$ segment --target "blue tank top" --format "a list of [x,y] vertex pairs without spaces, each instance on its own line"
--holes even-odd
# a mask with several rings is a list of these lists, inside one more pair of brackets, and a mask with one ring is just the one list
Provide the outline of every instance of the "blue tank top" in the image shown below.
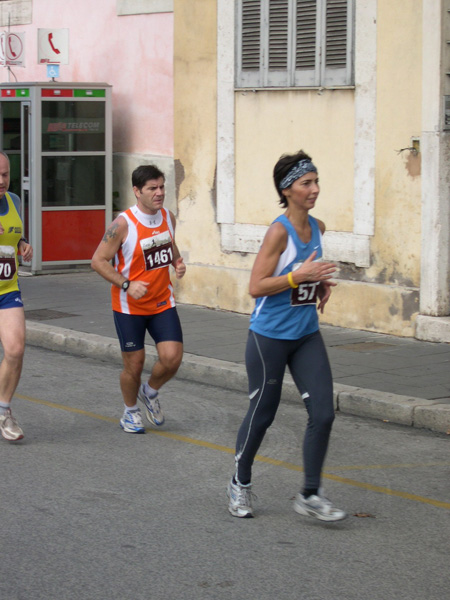
[[[319,329],[319,324],[317,310],[317,290],[319,283],[301,283],[299,288],[287,290],[274,295],[257,298],[255,306],[250,321],[250,330],[267,337],[282,339],[294,340],[313,333]],[[280,215],[274,222],[279,222],[286,228],[288,235],[287,247],[280,257],[273,276],[285,275],[296,268],[316,250],[316,260],[322,257],[321,233],[316,219],[309,215],[308,219],[312,232],[311,240],[306,244],[302,242],[290,221],[285,215]]]

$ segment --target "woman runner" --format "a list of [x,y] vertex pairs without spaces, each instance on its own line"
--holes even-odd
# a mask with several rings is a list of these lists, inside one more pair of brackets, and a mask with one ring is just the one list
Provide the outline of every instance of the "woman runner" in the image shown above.
[[317,169],[308,155],[301,151],[293,155],[283,155],[275,165],[273,175],[281,206],[287,209],[269,227],[252,269],[249,290],[256,303],[251,318],[246,353],[246,365],[249,383],[250,406],[237,435],[235,463],[236,471],[228,486],[229,510],[234,517],[253,517],[251,482],[253,461],[268,428],[274,420],[280,401],[284,373],[287,365],[305,403],[308,414],[308,422],[303,444],[304,486],[295,498],[294,509],[297,513],[327,521],[336,521],[347,517],[345,512],[333,506],[323,494],[321,487],[321,476],[334,416],[332,376],[327,354],[319,329],[317,309],[323,312],[334,285],[330,280],[336,269],[334,264],[322,260],[322,236],[325,231],[325,224],[308,214],[314,208],[319,192]]

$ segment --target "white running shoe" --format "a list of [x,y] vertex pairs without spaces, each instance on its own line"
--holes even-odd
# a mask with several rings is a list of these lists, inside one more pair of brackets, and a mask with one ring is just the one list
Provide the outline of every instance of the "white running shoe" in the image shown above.
[[122,417],[120,421],[120,425],[123,430],[128,433],[133,433],[140,434],[145,433],[145,429],[143,424],[141,411],[139,409],[135,411],[131,411],[125,410]]
[[7,408],[5,414],[0,416],[0,432],[4,438],[10,442],[15,442],[23,438],[23,432],[19,425],[16,418],[12,416],[10,408]]
[[20,427],[15,417],[11,413],[11,409],[7,408],[5,414],[0,415],[0,433],[6,440],[11,441],[17,441],[23,438],[24,436],[23,430]]
[[160,406],[158,395],[152,398],[147,395],[144,390],[145,383],[141,385],[138,391],[138,398],[144,405],[146,413],[147,418],[150,423],[156,426],[161,426],[164,424],[165,418]]
[[232,478],[228,485],[227,494],[229,498],[229,502],[228,511],[234,516],[241,518],[249,518],[253,517],[253,513],[252,500],[255,495],[251,491],[251,484],[246,485],[244,486],[233,482]]
[[311,516],[323,521],[336,521],[344,519],[348,516],[344,511],[333,506],[330,500],[321,495],[315,495],[309,496],[306,500],[300,492],[296,496],[294,503],[294,510],[301,515]]

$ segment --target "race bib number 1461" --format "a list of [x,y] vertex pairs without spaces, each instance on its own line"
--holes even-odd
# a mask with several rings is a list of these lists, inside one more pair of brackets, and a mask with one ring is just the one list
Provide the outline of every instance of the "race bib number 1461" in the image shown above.
[[172,240],[169,233],[166,232],[150,238],[145,239],[140,242],[144,257],[146,270],[152,270],[169,266],[173,260],[173,249]]

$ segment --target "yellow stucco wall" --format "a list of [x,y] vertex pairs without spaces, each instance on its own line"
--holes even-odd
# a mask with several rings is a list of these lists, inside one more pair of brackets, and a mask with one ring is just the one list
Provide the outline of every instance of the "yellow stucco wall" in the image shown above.
[[420,138],[421,129],[422,63],[422,2],[418,0],[395,2],[377,0],[376,134],[375,189],[375,231],[371,241],[371,266],[357,273],[360,281],[340,280],[322,318],[323,322],[346,327],[391,333],[396,335],[413,336],[415,319],[419,310],[421,243],[421,155],[404,149],[412,147],[412,138]]
[[418,302],[417,291],[398,286],[389,286],[360,282],[353,282],[338,280],[338,286],[333,289],[332,297],[325,308],[324,314],[319,316],[321,323],[356,329],[362,329],[370,331],[387,333],[400,336],[412,336],[413,332],[411,328],[411,315],[416,309]]
[[416,156],[410,150],[398,151],[411,146],[411,138],[420,136],[421,131],[422,61],[421,41],[422,31],[422,2],[418,0],[396,2],[378,0],[377,34],[377,128],[376,151],[376,224],[375,235],[371,245],[373,264],[368,271],[369,276],[384,279],[387,283],[418,287],[420,283],[421,209],[421,199],[420,154]]
[[[420,158],[409,151],[397,152],[411,145],[411,138],[421,134],[421,4],[419,0],[404,0],[394,3],[389,0],[378,0],[376,93],[375,233],[370,242],[371,267],[357,268],[351,264],[341,264],[341,275],[322,321],[335,325],[409,336],[414,335],[414,320],[417,313],[420,264],[420,223],[421,191]],[[177,301],[249,313],[254,301],[248,296],[248,279],[255,255],[222,250],[220,228],[216,222],[217,52],[216,3],[212,0],[174,0],[175,86],[175,162],[178,204],[177,240],[188,267],[187,277],[176,283]],[[246,92],[235,92],[235,222],[266,226],[280,211],[272,181],[272,167],[282,153],[303,149],[311,154],[320,171],[321,195],[314,215],[324,220],[329,231],[352,232],[354,211],[354,147],[355,139],[354,90],[319,90]]]
[[177,241],[188,263],[204,259],[208,262],[209,253],[205,251],[206,242],[217,250],[219,243],[219,230],[215,222],[215,209],[212,196],[216,165],[216,48],[216,4],[207,0],[195,0],[189,3],[182,0],[175,0],[174,7],[175,18],[174,25],[174,93],[175,101],[174,110],[175,164],[176,180],[178,187],[178,210]]
[[252,304],[247,292],[248,276],[254,256],[243,257],[239,254],[226,254],[221,251],[220,228],[216,221],[216,200],[215,196],[217,107],[216,98],[217,68],[216,43],[216,2],[209,0],[174,0],[174,97],[175,167],[177,187],[178,209],[176,239],[188,269],[186,277],[179,282],[174,280],[176,297],[180,303],[196,304],[240,312],[249,312]]
[[314,216],[324,220],[328,229],[339,231],[353,231],[353,156],[354,124],[353,90],[295,90],[289,91],[239,91],[235,93],[236,114],[236,222],[269,225],[281,211],[272,177],[273,167],[283,153],[294,153],[301,148],[310,155],[319,171],[321,191]]

